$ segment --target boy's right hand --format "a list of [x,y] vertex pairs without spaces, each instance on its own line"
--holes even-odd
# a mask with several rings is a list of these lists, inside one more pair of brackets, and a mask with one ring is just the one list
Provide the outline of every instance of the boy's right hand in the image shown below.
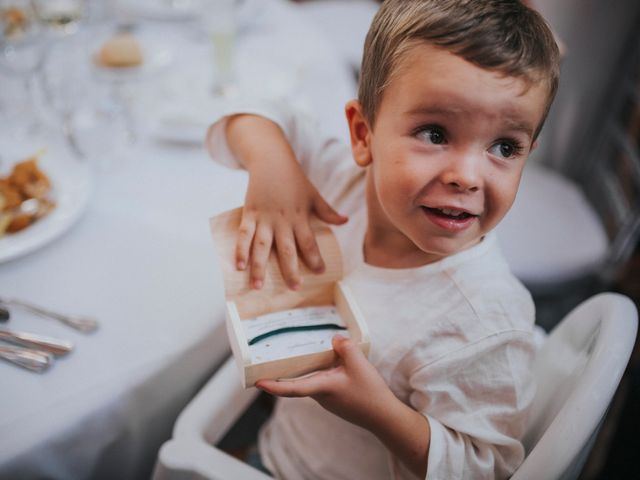
[[289,288],[296,289],[302,284],[298,264],[298,252],[307,266],[316,273],[324,272],[324,265],[310,223],[311,216],[315,215],[325,222],[338,225],[346,222],[347,218],[337,213],[322,197],[305,175],[282,131],[273,122],[261,117],[243,115],[230,118],[227,128],[227,137],[231,150],[249,172],[249,182],[236,247],[236,265],[239,271],[250,268],[250,281],[253,288],[259,289],[263,285],[267,263],[271,249],[275,247],[282,275]]

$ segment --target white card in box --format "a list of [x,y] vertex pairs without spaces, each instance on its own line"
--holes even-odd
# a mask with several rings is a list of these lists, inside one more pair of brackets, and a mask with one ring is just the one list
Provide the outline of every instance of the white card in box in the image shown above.
[[242,209],[234,209],[211,219],[211,229],[223,274],[225,288],[227,332],[234,357],[238,365],[242,384],[246,388],[253,386],[257,380],[291,378],[329,367],[335,362],[336,356],[331,346],[331,337],[337,333],[350,337],[367,355],[369,348],[369,334],[364,319],[347,286],[342,283],[342,261],[338,244],[330,228],[320,221],[312,221],[312,228],[326,267],[323,274],[312,273],[301,261],[299,265],[303,280],[301,288],[295,291],[288,288],[283,280],[276,255],[272,250],[269,258],[263,287],[259,290],[251,289],[249,283],[250,270],[238,271],[235,266],[235,248]]

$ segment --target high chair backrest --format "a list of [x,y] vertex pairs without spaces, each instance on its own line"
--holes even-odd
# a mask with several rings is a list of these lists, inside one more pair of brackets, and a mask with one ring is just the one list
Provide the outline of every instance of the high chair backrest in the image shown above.
[[524,443],[527,454],[524,462],[513,476],[514,480],[534,479],[543,480],[574,479],[578,477],[596,434],[627,365],[634,345],[637,331],[637,311],[635,306],[626,296],[610,293],[603,293],[586,300],[565,317],[551,333],[538,354],[534,368],[537,390]]

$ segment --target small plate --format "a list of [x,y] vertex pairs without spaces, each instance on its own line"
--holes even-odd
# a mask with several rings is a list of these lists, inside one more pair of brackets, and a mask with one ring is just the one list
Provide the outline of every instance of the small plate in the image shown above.
[[[52,198],[56,203],[56,207],[44,217],[22,231],[12,234],[6,234],[0,238],[0,263],[8,261],[27,254],[53,241],[69,229],[80,217],[82,213],[86,210],[92,189],[92,179],[89,166],[74,159],[57,153],[47,152],[38,161],[39,168],[50,178],[52,185]],[[12,166],[12,162],[20,161],[34,154],[37,148],[25,149],[14,148],[9,152],[5,149],[2,156],[3,163],[0,167],[0,173],[4,176],[8,174]]]

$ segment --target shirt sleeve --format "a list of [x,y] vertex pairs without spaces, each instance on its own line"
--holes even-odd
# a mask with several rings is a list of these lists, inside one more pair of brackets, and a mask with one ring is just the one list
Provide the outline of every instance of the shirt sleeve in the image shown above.
[[[426,416],[430,424],[431,436],[428,464],[427,479],[496,479],[509,478],[524,459],[524,450],[521,440],[525,430],[528,412],[534,396],[535,390],[531,369],[535,351],[533,335],[527,332],[514,331],[496,334],[466,346],[430,364],[416,369],[409,377],[412,393],[409,400],[412,407]],[[413,478],[405,468],[394,461],[394,468],[397,478]]]
[[363,172],[351,158],[350,149],[337,139],[324,136],[314,120],[300,112],[297,112],[280,102],[258,101],[248,101],[244,103],[230,103],[221,113],[219,119],[212,124],[208,130],[205,142],[208,152],[214,161],[231,168],[243,168],[239,161],[234,157],[227,144],[225,132],[226,122],[230,116],[240,114],[251,114],[265,117],[278,125],[289,142],[296,157],[306,175],[327,201],[331,202],[357,178],[361,177]]

